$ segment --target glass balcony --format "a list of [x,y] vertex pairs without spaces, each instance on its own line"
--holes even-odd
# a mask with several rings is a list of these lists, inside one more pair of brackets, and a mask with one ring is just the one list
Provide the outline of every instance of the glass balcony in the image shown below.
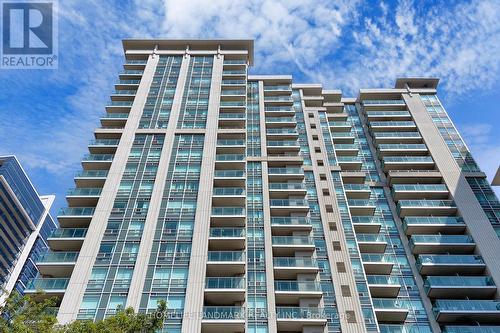
[[376,204],[375,202],[371,200],[361,199],[348,199],[348,203],[349,209],[352,215],[367,215],[372,216],[375,212],[376,208]]
[[356,199],[349,199],[348,201],[348,205],[351,206],[374,206],[376,205],[374,201],[370,200]]
[[270,167],[272,168],[268,168],[268,173],[271,174],[287,175],[292,174],[303,174],[303,170],[300,168],[291,168],[293,167],[285,168],[276,168]]
[[101,119],[128,119],[129,115],[129,113],[107,113],[102,116],[101,115]]
[[304,267],[317,268],[318,266],[317,262],[315,259],[306,257],[303,258],[299,257],[276,257],[273,259],[273,263],[275,267]]
[[111,107],[115,106],[120,107],[131,107],[133,103],[133,101],[112,101],[107,104],[107,107]]
[[294,206],[305,206],[309,207],[308,203],[306,200],[300,199],[271,199],[270,202],[270,206],[283,206],[287,207]]
[[311,222],[309,218],[304,216],[305,217],[271,217],[271,224],[274,225],[292,226],[295,225],[311,225]]
[[232,216],[237,215],[245,215],[245,209],[241,207],[212,207],[212,215]]
[[419,132],[374,132],[373,134],[376,139],[383,138],[391,138],[389,137],[398,138],[421,138],[421,136]]
[[67,287],[69,282],[69,278],[36,278],[28,281],[26,286],[26,290],[32,291],[36,291],[41,290],[48,292],[52,290],[65,290]]
[[67,263],[72,263],[76,262],[77,258],[78,258],[79,252],[47,252],[40,256],[41,257],[37,260],[37,264],[42,263],[60,263],[58,262]]
[[416,263],[417,267],[420,273],[425,275],[434,274],[439,275],[454,274],[482,274],[486,266],[481,256],[475,255],[451,255],[447,254],[439,255],[427,255],[423,254],[418,256]]
[[296,122],[295,118],[293,117],[266,117],[266,123],[292,123]]
[[247,63],[247,61],[243,59],[236,59],[232,60],[228,59],[225,59],[223,63],[225,65],[246,65]]
[[371,105],[386,104],[390,104],[405,105],[405,104],[404,100],[364,100],[361,102],[365,105]]
[[137,59],[127,59],[125,65],[145,65],[147,64],[147,60]]
[[117,84],[124,85],[128,85],[128,84],[132,85],[136,85],[140,84],[140,80],[119,80]]
[[266,106],[265,108],[265,112],[274,112],[278,113],[282,112],[286,113],[288,112],[295,113],[295,111],[289,106]]
[[433,311],[436,318],[439,323],[453,323],[465,317],[470,321],[479,323],[483,322],[492,323],[496,323],[500,322],[500,301],[496,300],[436,300],[434,303]]
[[118,145],[120,140],[118,139],[94,139],[96,140],[92,140],[89,142],[89,146],[116,146]]
[[413,235],[410,240],[410,243],[414,244],[417,243],[440,243],[444,244],[449,243],[474,243],[472,237],[469,235]]
[[397,204],[397,209],[400,217],[412,216],[425,215],[454,215],[457,210],[456,205],[453,200],[399,200]]
[[273,134],[279,134],[288,135],[286,134],[294,135],[298,135],[298,132],[293,128],[269,128],[265,130],[268,135]]
[[107,177],[108,173],[108,170],[84,170],[80,171],[75,174],[75,178],[103,178]]
[[293,99],[291,97],[287,96],[277,97],[279,96],[272,96],[274,97],[269,96],[269,97],[264,98],[264,102],[288,102],[292,103],[293,101]]
[[447,192],[448,190],[445,184],[394,184],[392,188],[393,188],[394,191],[408,191],[419,192],[423,191],[427,192],[434,191],[439,191],[443,192],[443,191]]
[[245,260],[245,254],[244,252],[234,251],[208,251],[208,261],[211,262],[241,262]]
[[367,216],[362,216],[356,215],[358,216],[352,216],[352,221],[354,226],[357,233],[378,233],[381,227],[384,222],[381,218],[374,216],[369,215]]
[[321,287],[319,283],[314,281],[300,281],[292,280],[290,281],[275,281],[275,291],[280,292],[321,292]]
[[245,174],[243,170],[215,170],[214,176],[216,177],[225,178],[241,178],[245,176]]
[[120,74],[127,75],[141,75],[143,74],[143,70],[132,70],[128,69],[130,70],[125,70],[120,73]]
[[357,234],[356,237],[359,243],[360,242],[385,242],[387,241],[384,235],[378,234]]
[[114,155],[112,154],[87,154],[83,157],[82,161],[107,161],[111,162],[113,159]]
[[371,111],[366,113],[368,118],[383,117],[409,117],[411,116],[410,112],[406,111]]
[[214,188],[213,191],[213,195],[216,196],[241,196],[245,194],[245,190],[244,188],[234,187],[222,187],[218,188]]
[[223,70],[222,74],[225,75],[246,75],[246,70]]
[[334,132],[336,133],[332,133],[332,137],[336,137],[341,138],[346,137],[350,138],[350,137],[354,138],[354,134],[350,132]]
[[[428,276],[424,281],[424,287],[428,294],[432,293],[432,289],[446,287],[455,289],[460,288],[459,292],[460,296],[465,297],[467,292],[462,289],[471,289],[472,293],[470,296],[475,298],[479,297],[479,291],[477,287],[493,287],[492,291],[496,290],[494,281],[491,277],[487,276]],[[437,297],[443,297],[450,296],[452,295],[441,295]],[[435,297],[437,295],[428,295],[431,297]]]
[[412,306],[411,305],[408,301],[398,299],[382,298],[374,298],[372,299],[374,307],[374,308],[383,309],[408,309]]
[[98,196],[101,194],[102,190],[102,188],[71,188],[73,189],[69,189],[66,195],[69,196]]
[[307,236],[273,236],[272,239],[272,244],[275,245],[307,245],[314,246],[314,242],[312,238]]
[[396,157],[390,156],[388,157],[384,157],[383,159],[383,163],[433,163],[433,160],[431,156],[412,156]]
[[407,151],[412,150],[416,150],[427,151],[427,148],[425,144],[379,144],[378,147],[379,151],[390,150],[388,151],[397,150],[403,150]]
[[400,285],[400,280],[396,277],[389,276],[385,275],[366,275],[368,284],[377,285]]
[[244,120],[246,119],[246,115],[243,113],[219,113],[219,119],[222,120]]
[[382,128],[389,127],[400,128],[409,127],[413,128],[416,127],[415,123],[412,121],[374,121],[369,123],[370,128],[378,128],[376,127]]
[[203,306],[203,320],[219,320],[223,321],[232,320],[236,320],[245,321],[245,310],[243,307],[231,306]]
[[246,156],[242,154],[217,154],[216,157],[216,161],[244,161]]
[[222,85],[246,85],[246,81],[244,80],[222,80]]
[[222,90],[221,92],[221,96],[238,96],[242,95],[245,96],[247,91],[238,89],[239,90]]
[[281,140],[278,140],[274,141],[267,141],[267,146],[270,147],[277,147],[281,146],[290,147],[299,146],[299,143],[296,141],[289,141]]
[[87,232],[87,228],[61,228],[59,229],[55,229],[48,238],[83,238],[85,237]]
[[407,216],[403,218],[403,227],[407,235],[418,233],[437,233],[442,231],[465,230],[465,224],[462,218],[458,217],[443,217],[435,216],[429,217],[411,216]]
[[220,139],[218,140],[217,141],[217,145],[222,146],[244,146],[245,144],[245,140],[236,140],[224,139]]
[[95,208],[93,207],[64,207],[59,210],[58,215],[59,216],[91,216],[94,214]]
[[205,287],[207,289],[244,289],[245,287],[245,279],[241,277],[208,277],[206,278]]
[[414,254],[428,254],[451,253],[470,253],[475,249],[475,244],[471,236],[467,235],[412,235],[409,242],[411,248]]
[[359,150],[359,146],[355,144],[334,144],[335,150]]
[[291,85],[265,85],[264,87],[264,91],[269,91],[282,90],[286,91],[291,90]]
[[229,238],[244,237],[245,235],[245,229],[241,228],[210,228],[210,234],[209,232],[210,237],[225,238],[225,237]]
[[[246,102],[244,101],[220,101],[220,106],[223,107],[244,107],[246,106]],[[244,115],[246,114],[242,113],[243,116],[246,116]],[[222,115],[221,113],[220,115]]]
[[304,190],[306,189],[304,183],[269,183],[269,189],[272,190]]

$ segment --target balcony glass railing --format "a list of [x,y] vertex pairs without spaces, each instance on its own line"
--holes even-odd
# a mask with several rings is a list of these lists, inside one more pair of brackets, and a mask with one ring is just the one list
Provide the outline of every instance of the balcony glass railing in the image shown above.
[[118,145],[120,140],[118,139],[94,139],[96,140],[92,140],[89,142],[89,146],[114,146]]
[[245,256],[244,252],[232,251],[208,251],[208,261],[211,262],[241,262],[245,260]]
[[113,95],[130,95],[135,96],[137,92],[137,90],[115,90],[115,92],[113,92]]
[[360,157],[356,156],[337,156],[337,161],[340,163],[361,163],[362,161]]
[[219,115],[219,119],[236,119],[245,120],[246,117],[244,113],[220,113]]
[[269,183],[269,189],[274,190],[305,190],[305,186],[304,183]]
[[108,103],[107,106],[123,106],[128,107],[132,106],[133,102],[134,101],[112,101]]
[[246,95],[246,91],[244,90],[222,90],[221,92],[221,96],[233,96]]
[[410,225],[451,225],[449,226],[458,225],[463,225],[464,223],[462,218],[458,217],[419,217],[415,216],[415,217],[408,216],[403,218],[403,224],[406,228]]
[[60,229],[55,229],[48,238],[83,238],[85,237],[87,232],[87,228],[62,228]]
[[386,138],[390,137],[401,138],[421,138],[421,137],[420,133],[416,132],[373,132],[375,139],[380,138]]
[[223,70],[222,74],[225,75],[246,75],[246,70]]
[[59,210],[58,215],[59,216],[91,216],[94,214],[95,208],[93,207],[64,207]]
[[300,199],[271,199],[270,202],[270,206],[308,206],[308,202],[306,200]]
[[246,156],[242,154],[217,154],[216,157],[216,161],[244,161],[244,160]]
[[107,177],[108,173],[108,170],[83,170],[79,172],[78,171],[75,175],[75,178],[103,178]]
[[329,124],[330,126],[337,127],[351,127],[353,123],[341,121],[330,121]]
[[220,178],[240,178],[244,177],[245,174],[243,170],[215,170],[214,176]]
[[246,65],[247,63],[247,61],[243,59],[236,59],[232,60],[228,59],[225,59],[223,63],[225,65]]
[[69,282],[69,278],[36,278],[28,281],[26,288],[28,290],[63,290],[67,288]]
[[409,207],[456,207],[456,205],[453,200],[400,200],[398,203],[398,208]]
[[311,223],[310,219],[309,218],[304,216],[305,217],[271,217],[271,224],[274,225],[310,225]]
[[358,241],[359,242],[387,242],[387,240],[385,236],[381,234],[364,234],[359,233],[355,235],[357,236],[356,237]]
[[447,265],[484,265],[485,263],[481,256],[475,255],[451,255],[445,254],[447,255],[419,255],[417,259],[417,266],[420,266],[424,264]]
[[406,191],[427,192],[447,192],[447,188],[445,184],[417,184],[413,185],[407,184],[394,184],[392,188],[393,188],[394,191]]
[[290,122],[294,122],[296,121],[294,117],[266,117],[265,119],[267,123],[281,123]]
[[379,143],[378,148],[380,151],[385,150],[427,150],[427,148],[425,144],[380,144]]
[[410,245],[418,243],[430,243],[451,244],[455,243],[472,244],[475,243],[470,235],[412,235],[410,239]]
[[224,321],[231,320],[240,320],[245,321],[245,310],[243,307],[231,306],[203,306],[203,319],[210,320],[220,320]]
[[212,215],[222,215],[220,216],[229,215],[227,216],[236,215],[245,215],[245,211],[244,208],[240,207],[213,207],[212,210]]
[[119,80],[117,84],[125,84],[138,85],[140,82],[140,80]]
[[375,202],[371,200],[357,199],[348,199],[348,205],[351,207],[372,207],[376,206],[376,204]]
[[347,191],[370,191],[370,186],[365,184],[344,184],[344,189]]
[[379,254],[361,254],[362,261],[365,262],[381,262],[394,263],[396,262],[396,258],[395,257],[391,255]]
[[498,312],[500,315],[500,301],[496,300],[436,300],[434,303],[433,312],[437,314],[442,311],[452,311],[457,312],[461,311],[466,312]]
[[353,223],[357,223],[370,224],[368,223],[380,224],[385,223],[384,220],[379,217],[375,216],[352,216],[352,221]]
[[69,196],[98,196],[101,194],[102,190],[102,188],[71,188],[73,189],[69,189],[66,195]]
[[298,134],[297,130],[294,128],[268,128],[266,131],[267,134]]
[[205,284],[205,288],[210,289],[244,289],[245,287],[245,279],[241,277],[207,277],[206,280]]
[[293,100],[291,97],[287,96],[280,97],[276,96],[270,96],[265,98],[264,97],[264,102],[293,102]]
[[296,112],[289,106],[266,106],[265,108],[265,112]]
[[315,259],[306,257],[302,258],[298,257],[276,257],[273,259],[273,263],[275,267],[299,267],[314,268],[318,267],[317,261]]
[[129,113],[107,113],[103,115],[102,114],[101,119],[128,119]]
[[366,113],[368,118],[376,116],[400,116],[407,117],[411,115],[408,111],[370,111]]
[[359,146],[355,144],[334,144],[335,150],[358,150],[359,148]]
[[404,100],[364,100],[361,102],[365,105],[369,105],[386,104],[390,104],[405,105],[405,104]]
[[298,281],[292,280],[294,281],[275,281],[275,291],[303,291],[307,292],[316,291],[321,291],[321,287],[319,283],[315,281]]
[[443,327],[442,332],[443,333],[499,333],[500,331],[499,327],[497,326],[487,326],[483,325],[477,326],[466,326],[462,325],[456,326],[448,326],[448,325]]
[[217,237],[221,238],[225,237],[229,238],[240,237],[244,237],[245,235],[245,229],[241,228],[210,228],[210,234],[209,232],[210,237]]
[[246,102],[244,101],[221,101],[220,104],[220,106],[225,107],[225,106],[230,107],[234,107],[234,106],[238,107],[242,107],[246,106]]
[[398,157],[394,156],[391,156],[387,157],[383,157],[383,163],[432,163],[433,161],[432,157],[430,156],[406,156]]
[[147,64],[147,60],[137,59],[127,59],[125,65],[145,65]]
[[222,85],[245,85],[246,83],[246,81],[244,80],[222,80]]
[[143,70],[123,70],[123,71],[119,73],[122,74],[126,74],[124,75],[133,74],[135,75],[136,74],[142,75],[143,74]]
[[272,244],[275,245],[314,245],[314,242],[312,238],[307,236],[273,236],[272,239]]
[[492,278],[488,276],[428,276],[424,281],[424,287],[428,289],[428,288],[435,287],[452,286],[457,287],[471,287],[492,286],[496,286]]
[[112,161],[114,156],[113,154],[85,154],[82,160],[85,161]]
[[414,122],[412,121],[375,121],[369,123],[370,127],[414,127],[416,126]]
[[79,252],[47,252],[42,255],[41,255],[37,261],[37,263],[45,263],[64,262],[75,262],[78,256]]
[[350,132],[335,132],[331,133],[332,137],[337,138],[349,138],[354,137],[354,134]]
[[401,281],[398,279],[400,278],[384,275],[368,275],[366,276],[368,284],[377,285],[396,285],[396,286],[401,284]]
[[292,146],[299,146],[299,143],[296,141],[291,141],[277,140],[275,141],[267,141],[267,145],[268,147],[285,146],[287,147]]
[[245,144],[245,140],[239,140],[233,139],[235,140],[227,139],[220,139],[218,140],[217,141],[217,145],[222,146],[244,146]]
[[213,191],[213,195],[216,196],[239,196],[244,195],[245,191],[244,188],[232,187],[223,187],[219,188],[214,188]]
[[268,91],[283,90],[291,90],[291,85],[265,85],[264,87],[264,91]]
[[276,307],[276,314],[278,319],[306,319],[321,320],[326,319],[326,313],[324,308],[303,307]]
[[268,173],[271,174],[284,174],[282,175],[291,174],[303,174],[303,170],[300,168],[291,168],[293,167],[285,168],[276,168],[270,167],[272,168],[268,168]]
[[408,301],[399,299],[381,298],[374,298],[372,299],[374,308],[379,309],[408,309],[411,307],[411,303]]

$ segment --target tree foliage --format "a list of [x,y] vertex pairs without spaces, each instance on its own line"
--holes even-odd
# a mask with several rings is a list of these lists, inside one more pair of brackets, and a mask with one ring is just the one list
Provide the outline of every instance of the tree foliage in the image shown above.
[[77,320],[65,325],[58,325],[54,308],[57,303],[55,298],[46,298],[40,301],[36,301],[32,298],[28,296],[21,296],[17,292],[13,292],[9,296],[4,306],[0,307],[0,333],[114,333],[118,332],[125,333],[131,333],[142,332],[147,333],[157,331],[162,328],[166,315],[166,301],[160,301],[156,310],[152,313],[135,313],[132,307],[124,309],[119,308],[115,315],[109,316],[100,321],[81,320]]

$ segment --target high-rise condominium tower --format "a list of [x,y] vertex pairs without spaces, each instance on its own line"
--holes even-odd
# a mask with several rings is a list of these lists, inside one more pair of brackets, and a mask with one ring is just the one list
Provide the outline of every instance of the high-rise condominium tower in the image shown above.
[[35,262],[48,250],[47,237],[57,227],[49,213],[50,208],[55,196],[39,196],[20,164],[15,156],[0,156],[0,304],[3,304],[8,294],[14,290],[21,293],[27,288],[32,288],[27,282],[38,275],[38,271]]
[[248,66],[253,64],[253,42],[248,40],[124,40],[126,62],[103,118],[75,179],[76,187],[69,192],[68,205],[58,216],[61,227],[49,240],[53,252],[38,263],[42,274],[32,284],[61,299],[58,317],[62,323],[77,319],[100,319],[116,311],[117,306],[132,306],[138,311],[152,311],[160,299],[167,299],[169,316],[164,327],[168,333],[365,332],[499,332],[500,304],[497,287],[500,283],[499,203],[436,95],[437,78],[400,78],[393,89],[362,89],[357,98],[344,98],[339,90],[324,90],[320,84],[297,84],[287,75],[247,75]]

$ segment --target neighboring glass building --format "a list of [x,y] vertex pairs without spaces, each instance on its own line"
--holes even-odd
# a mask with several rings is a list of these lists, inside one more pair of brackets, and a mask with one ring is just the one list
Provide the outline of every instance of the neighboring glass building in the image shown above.
[[0,302],[4,301],[6,296],[15,289],[22,294],[27,287],[28,281],[36,277],[38,273],[38,269],[35,263],[49,248],[47,238],[57,226],[50,216],[49,211],[55,196],[39,196],[17,159],[13,156],[0,156],[0,284],[1,288],[0,297]]
[[436,96],[437,78],[399,78],[394,89],[362,89],[357,98],[344,98],[339,90],[324,90],[320,84],[295,84],[289,75],[248,75],[247,70],[253,62],[253,41],[243,40],[124,40],[126,62],[87,154],[67,196],[68,206],[58,213],[60,227],[49,239],[52,250],[37,261],[43,275],[31,281],[32,293],[38,287],[61,300],[58,317],[63,323],[76,319],[98,320],[116,312],[118,306],[131,306],[139,312],[153,312],[159,300],[167,300],[169,315],[164,327],[168,333],[221,332],[281,333],[380,332],[500,332],[500,302],[496,285],[500,283],[499,203]]

